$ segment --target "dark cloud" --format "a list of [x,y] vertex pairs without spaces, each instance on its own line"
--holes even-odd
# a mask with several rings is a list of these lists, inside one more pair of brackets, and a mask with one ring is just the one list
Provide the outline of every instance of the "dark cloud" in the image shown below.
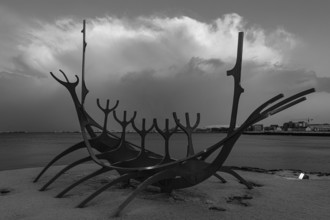
[[[96,104],[96,99],[100,98],[103,104],[108,97],[112,104],[119,100],[118,115],[125,109],[129,115],[138,110],[138,118],[145,117],[150,120],[155,117],[160,119],[171,118],[174,111],[181,117],[188,111],[194,118],[197,111],[202,114],[201,126],[213,124],[229,124],[234,80],[226,75],[226,71],[235,65],[238,29],[244,28],[244,23],[240,15],[232,14],[208,24],[187,17],[169,18],[139,18],[131,24],[131,20],[119,19],[110,17],[95,19],[88,23],[88,44],[86,58],[86,81],[89,92],[86,102],[87,111],[101,122],[103,116]],[[69,79],[74,79],[73,74],[79,74],[81,66],[81,24],[69,19],[64,19],[55,23],[45,24],[41,23],[39,28],[30,29],[28,42],[22,42],[19,50],[22,54],[12,56],[12,68],[6,68],[0,75],[0,99],[4,106],[0,111],[1,115],[8,115],[0,124],[0,130],[78,130],[78,125],[74,109],[67,91],[53,79],[49,78],[48,72],[52,71],[62,77],[56,70],[61,67],[68,75]],[[280,36],[271,38],[271,44],[265,44],[264,38],[268,36],[260,29],[247,29],[249,34],[244,43],[244,60],[242,72],[242,85],[245,90],[239,108],[239,124],[256,107],[267,99],[279,93],[294,93],[310,87],[315,87],[321,91],[329,92],[329,78],[319,78],[311,71],[291,69],[280,62],[287,55],[284,46],[290,47],[293,38],[285,32],[276,33],[271,36]],[[117,129],[120,127],[111,119],[109,128]]]
[[316,87],[317,91],[321,92],[325,92],[330,93],[330,77],[316,77]]
[[130,72],[126,74],[119,81],[112,81],[110,77],[102,83],[104,84],[96,86],[91,82],[86,81],[91,92],[88,98],[89,110],[96,114],[100,113],[95,104],[96,97],[104,101],[109,98],[113,104],[116,99],[120,100],[118,111],[127,110],[131,115],[133,111],[138,111],[138,118],[145,117],[149,119],[156,118],[160,120],[167,118],[172,118],[172,112],[176,112],[182,117],[186,111],[194,116],[199,111],[202,115],[202,119],[201,126],[213,123],[214,121],[219,122],[225,121],[227,124],[227,118],[229,110],[228,105],[232,100],[222,91],[228,88],[228,84],[231,89],[232,84],[228,83],[230,80],[222,69],[223,63],[217,59],[203,59],[194,57],[182,67],[172,67],[168,68],[168,76],[164,77],[155,70],[151,69],[137,72]]
[[273,70],[266,73],[259,77],[261,78],[262,84],[269,85],[272,83],[278,86],[278,90],[279,89],[290,91],[295,91],[311,87],[315,88],[317,92],[325,92],[330,93],[330,77],[318,77],[316,72],[303,69],[292,69],[294,70],[286,69],[284,70],[281,69],[277,70]]

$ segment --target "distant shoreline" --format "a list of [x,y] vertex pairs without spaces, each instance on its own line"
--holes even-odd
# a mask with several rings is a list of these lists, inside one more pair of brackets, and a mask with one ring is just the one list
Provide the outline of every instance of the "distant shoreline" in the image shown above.
[[[330,132],[324,132],[304,131],[244,131],[243,134],[248,135],[272,135],[291,136],[330,136]],[[79,134],[82,132],[76,131],[68,131],[44,132],[37,132],[17,131],[7,131],[5,132],[0,132],[0,135],[13,134]],[[223,131],[219,132],[201,131],[195,131],[194,133],[208,134],[217,133],[222,133],[226,134],[227,132]],[[117,134],[122,133],[118,131],[114,131],[110,133]],[[136,133],[131,131],[130,131],[126,133]],[[156,132],[149,132],[152,133],[158,133]],[[184,133],[182,132],[176,132],[179,133]],[[95,132],[98,133],[102,133],[100,132]]]
[[330,132],[316,132],[298,131],[259,131],[246,131],[242,134],[253,135],[278,135],[295,136],[330,136]]

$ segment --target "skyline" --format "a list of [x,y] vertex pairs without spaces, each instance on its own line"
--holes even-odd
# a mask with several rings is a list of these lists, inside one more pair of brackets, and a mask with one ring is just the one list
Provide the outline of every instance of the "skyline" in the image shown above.
[[[34,0],[26,2],[4,0],[0,4],[0,50],[0,99],[2,103],[0,110],[1,116],[0,131],[11,130],[43,131],[64,130],[77,130],[78,124],[73,105],[66,90],[49,76],[49,71],[60,77],[58,69],[62,69],[72,79],[81,72],[82,28],[82,20],[87,19],[86,83],[91,93],[87,96],[87,108],[98,120],[102,120],[102,115],[96,105],[96,98],[100,98],[102,103],[108,98],[112,104],[119,98],[119,111],[127,110],[129,115],[138,110],[138,121],[145,116],[149,122],[154,116],[162,120],[176,110],[182,118],[186,111],[190,112],[193,118],[197,112],[201,112],[201,126],[229,123],[230,107],[232,99],[233,79],[225,75],[235,64],[238,32],[245,31],[242,74],[242,85],[245,90],[241,97],[238,119],[238,124],[242,122],[251,111],[264,101],[282,92],[287,96],[314,86],[318,92],[307,97],[307,101],[261,123],[266,124],[311,118],[316,122],[330,123],[330,74],[327,70],[330,55],[329,32],[326,10],[330,9],[325,1],[309,2],[292,1],[288,2],[280,1],[275,2],[249,1],[249,3],[236,1],[206,1],[202,4],[195,1],[168,1],[164,2],[140,1],[138,6],[126,1],[72,1],[68,3],[63,1],[49,2]],[[112,119],[110,128],[117,129]]]

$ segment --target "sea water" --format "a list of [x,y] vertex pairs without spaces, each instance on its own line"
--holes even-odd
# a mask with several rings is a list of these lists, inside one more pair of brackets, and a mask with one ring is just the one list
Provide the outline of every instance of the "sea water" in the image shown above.
[[[297,169],[305,171],[311,171],[330,172],[330,137],[308,136],[291,136],[269,135],[242,135],[235,145],[225,164],[231,166],[245,166],[262,168],[267,169]],[[16,169],[45,166],[53,157],[62,151],[76,143],[82,141],[81,134],[77,133],[13,133],[11,134],[0,134],[0,170]],[[195,133],[193,137],[195,153],[203,150],[225,137],[225,134],[219,133]],[[171,156],[177,159],[185,157],[187,148],[187,137],[182,133],[174,135],[171,139],[170,144],[170,152]],[[152,133],[148,135],[146,141],[147,149],[163,155],[164,149],[164,143],[160,135]],[[67,156],[55,164],[61,165],[70,163],[80,158],[87,156],[88,154],[86,149],[82,149]],[[139,145],[140,137],[135,133],[129,133],[127,136],[129,141]],[[209,158],[211,162],[218,152],[214,152],[216,153]]]

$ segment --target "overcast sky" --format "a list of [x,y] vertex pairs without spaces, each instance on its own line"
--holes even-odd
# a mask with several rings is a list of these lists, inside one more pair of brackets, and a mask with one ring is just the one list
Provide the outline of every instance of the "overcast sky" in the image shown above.
[[[145,117],[150,121],[154,116],[160,119],[169,118],[174,110],[181,117],[188,111],[194,119],[197,112],[201,112],[201,126],[221,124],[229,124],[229,120],[234,80],[225,73],[235,65],[238,31],[245,31],[242,76],[242,86],[245,90],[241,97],[238,122],[241,123],[252,110],[264,101],[280,93],[288,95],[313,87],[318,91],[309,96],[307,101],[264,122],[266,124],[311,119],[315,122],[330,123],[330,74],[329,70],[330,44],[329,12],[330,8],[328,1],[308,1],[292,0],[264,1],[252,0],[248,1],[192,0],[168,0],[164,1],[146,0],[135,1],[121,0],[65,0],[48,1],[42,0],[0,0],[0,131],[13,130],[42,131],[67,130],[78,130],[78,124],[73,105],[67,91],[49,76],[50,71],[60,77],[58,69],[62,69],[72,81],[75,74],[80,76],[81,70],[82,30],[82,20],[87,19],[86,82],[90,92],[87,98],[87,110],[100,121],[102,115],[96,106],[96,98],[100,98],[104,102],[108,97],[113,105],[117,99],[121,100],[117,111],[127,110],[130,116],[134,110],[138,111],[138,119]],[[109,127],[116,129],[117,125],[111,120]]]

